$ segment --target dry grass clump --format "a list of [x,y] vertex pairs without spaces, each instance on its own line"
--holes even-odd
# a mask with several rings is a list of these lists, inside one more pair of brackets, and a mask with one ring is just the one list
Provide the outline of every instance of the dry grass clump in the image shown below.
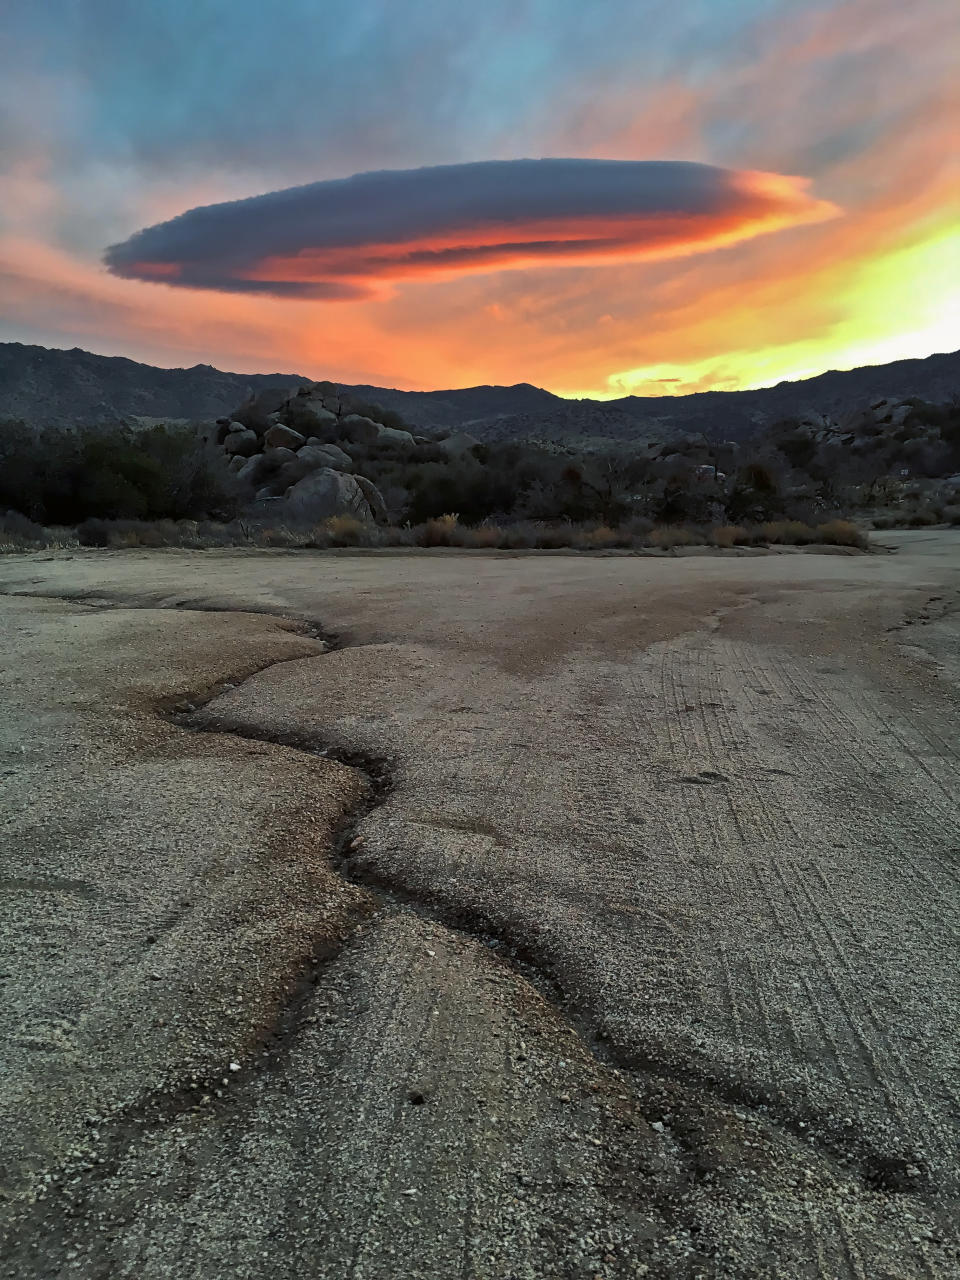
[[942,510],[935,508],[925,507],[927,508],[918,508],[910,512],[906,519],[906,523],[910,528],[932,526],[941,522]]
[[786,545],[805,545],[817,540],[815,531],[810,525],[800,521],[785,520],[779,521],[767,522],[761,525],[758,531],[761,540],[768,543]]
[[340,547],[351,546],[369,545],[371,529],[369,524],[351,515],[338,515],[330,518],[323,523],[331,545]]
[[713,545],[724,548],[729,548],[740,545],[750,545],[752,541],[751,535],[747,529],[739,525],[727,525],[714,528],[711,532],[710,539]]
[[856,524],[839,518],[817,525],[815,540],[826,544],[847,546],[864,549],[868,546],[866,537]]
[[[636,518],[615,528],[605,523],[546,522],[527,520],[503,524],[462,525],[454,512],[414,526],[378,526],[351,515],[339,515],[309,527],[265,523],[157,520],[153,521],[88,519],[73,530],[48,529],[14,512],[0,517],[0,551],[23,551],[46,547],[80,546],[125,549],[247,547],[327,549],[357,547],[446,547],[473,550],[557,550],[602,551],[616,548],[668,550],[694,546],[729,548],[741,546],[832,544],[864,549],[868,545],[862,531],[850,521],[834,519],[815,526],[799,521],[778,521],[755,526],[723,525],[711,528],[677,525],[652,527],[648,521]],[[960,506],[943,510],[944,518],[960,524]]]
[[422,527],[420,545],[427,547],[451,546],[456,545],[456,533],[458,526],[458,517],[456,513],[449,513],[426,521]]
[[75,545],[76,539],[71,530],[49,529],[20,513],[12,510],[0,515],[0,552],[36,550],[41,547]]
[[698,536],[691,530],[682,526],[662,526],[650,530],[645,539],[647,545],[661,549],[669,549],[680,546],[687,546],[706,543],[707,539],[703,535]]
[[473,528],[461,526],[458,531],[459,535],[458,545],[470,548],[483,549],[500,548],[504,542],[504,532],[501,527],[490,525],[483,525]]
[[584,530],[579,536],[575,545],[586,550],[600,550],[629,545],[631,541],[629,535],[605,525],[599,525],[591,529]]

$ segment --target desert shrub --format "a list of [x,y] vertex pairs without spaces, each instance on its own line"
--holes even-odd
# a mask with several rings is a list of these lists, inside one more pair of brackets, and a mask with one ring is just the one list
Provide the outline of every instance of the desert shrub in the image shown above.
[[942,518],[939,509],[927,507],[920,507],[912,510],[906,515],[903,522],[909,527],[913,528],[920,527],[926,527],[938,524]]
[[449,512],[425,522],[420,533],[419,545],[427,547],[434,547],[455,545],[455,532],[457,528],[459,518],[457,514]]
[[11,510],[0,516],[0,547],[18,549],[33,546],[47,545],[53,540],[49,530],[17,511]]
[[621,533],[605,525],[600,525],[584,531],[579,536],[575,544],[584,549],[593,550],[606,549],[629,544],[630,538],[626,533]]
[[107,521],[91,517],[79,524],[77,528],[77,537],[81,546],[106,547],[110,545],[110,527]]
[[762,524],[758,532],[764,541],[775,544],[796,545],[803,545],[817,540],[814,529],[803,521],[783,520],[781,521],[769,521]]
[[236,509],[238,497],[222,455],[210,451],[194,430],[157,427],[138,433],[121,426],[33,434],[21,428],[0,435],[0,506],[8,506],[42,523],[72,525],[89,519],[146,519],[227,516]]
[[[543,545],[541,541],[541,528],[536,522],[526,521],[520,521],[506,527],[504,531],[503,548],[513,550],[519,550],[534,549]],[[561,545],[572,545],[569,541]]]
[[835,519],[818,525],[816,529],[816,540],[823,543],[861,548],[866,548],[867,541],[863,533],[853,522],[840,519]]
[[777,447],[792,467],[803,470],[816,458],[817,445],[805,432],[795,431],[785,435],[777,441]]
[[325,528],[328,534],[331,545],[342,547],[368,545],[371,540],[371,531],[370,526],[354,516],[348,515],[340,515],[329,518],[325,523]]
[[946,522],[952,526],[956,526],[960,525],[960,505],[948,505],[943,508],[943,517]]
[[713,544],[720,547],[728,548],[738,545],[748,545],[750,541],[750,535],[744,527],[736,525],[728,525],[715,528],[711,531],[710,539]]
[[662,549],[669,549],[676,546],[683,546],[694,545],[700,542],[707,542],[704,536],[697,537],[691,530],[681,526],[663,526],[652,529],[646,536],[647,545]]
[[460,528],[459,533],[459,545],[464,547],[481,548],[498,548],[504,544],[504,531],[499,526],[485,525],[474,528]]
[[574,541],[575,533],[574,527],[568,523],[548,524],[532,526],[536,547],[543,549],[558,549],[572,546]]

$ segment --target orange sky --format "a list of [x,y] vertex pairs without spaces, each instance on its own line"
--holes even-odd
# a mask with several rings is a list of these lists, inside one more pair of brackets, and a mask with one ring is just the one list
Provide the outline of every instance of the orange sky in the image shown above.
[[[22,116],[18,145],[0,178],[0,338],[90,349],[170,365],[210,364],[247,371],[281,371],[409,388],[529,381],[571,395],[657,394],[754,385],[959,346],[960,194],[955,144],[960,108],[952,67],[959,43],[950,5],[939,1],[845,0],[839,3],[756,6],[728,49],[698,51],[695,66],[665,43],[658,66],[639,76],[641,40],[635,59],[584,43],[583,65],[558,47],[550,55],[577,69],[550,88],[555,67],[539,68],[544,90],[469,136],[466,111],[452,120],[456,135],[426,135],[416,102],[400,102],[397,122],[344,119],[354,155],[316,154],[272,157],[268,140],[216,151],[217,162],[177,153],[174,120],[167,152],[156,139],[111,140],[109,155],[96,124],[98,83],[90,68],[72,66],[70,46],[57,72],[21,57],[7,79],[11,100],[44,85],[43,110]],[[172,287],[109,275],[99,260],[106,245],[196,205],[373,168],[492,156],[561,155],[626,159],[684,159],[805,178],[815,198],[837,208],[837,216],[756,236],[741,229],[669,260],[524,265],[524,257],[406,279],[385,268],[378,296],[354,301],[293,300]],[[282,152],[282,119],[273,149]]]

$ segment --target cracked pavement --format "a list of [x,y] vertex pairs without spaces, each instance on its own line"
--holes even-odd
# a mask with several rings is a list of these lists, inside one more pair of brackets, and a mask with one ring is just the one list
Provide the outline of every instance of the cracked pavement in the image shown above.
[[[3,669],[2,1039],[0,1208],[5,1274],[20,1276],[698,1276],[947,1277],[958,1269],[957,1208],[957,640],[960,534],[927,530],[887,537],[897,555],[644,558],[161,552],[5,557],[0,562]],[[378,792],[367,773],[387,759],[393,785]],[[189,705],[175,724],[157,713]]]

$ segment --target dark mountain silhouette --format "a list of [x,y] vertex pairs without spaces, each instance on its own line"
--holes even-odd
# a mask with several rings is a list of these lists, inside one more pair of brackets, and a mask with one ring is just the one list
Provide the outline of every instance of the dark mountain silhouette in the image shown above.
[[[426,429],[463,428],[480,439],[601,437],[624,440],[663,437],[678,432],[701,432],[711,439],[744,439],[775,420],[812,413],[839,415],[884,397],[901,399],[913,396],[940,403],[960,394],[960,351],[831,373],[755,391],[707,392],[683,396],[627,397],[612,401],[568,400],[528,384],[416,392],[362,385],[343,388],[360,400],[374,401],[401,414],[412,425]],[[228,414],[252,394],[270,387],[292,388],[311,379],[293,374],[246,375],[224,372],[203,364],[187,369],[164,369],[116,357],[104,357],[78,349],[64,350],[10,343],[0,344],[0,418],[22,419],[39,427],[114,421],[138,417],[208,420]]]

